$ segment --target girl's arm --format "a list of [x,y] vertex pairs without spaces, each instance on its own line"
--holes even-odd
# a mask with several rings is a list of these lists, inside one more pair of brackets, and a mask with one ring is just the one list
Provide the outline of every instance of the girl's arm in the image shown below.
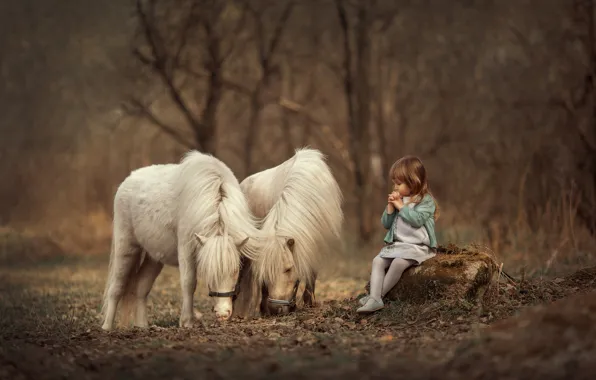
[[398,214],[397,210],[395,210],[390,214],[388,213],[387,208],[386,206],[383,213],[383,214],[381,218],[381,222],[384,228],[386,229],[390,229],[397,214]]
[[434,201],[431,197],[427,195],[419,204],[412,208],[408,207],[404,207],[400,210],[399,215],[402,219],[410,225],[415,228],[419,228],[423,226],[426,221],[430,218],[434,217],[435,208],[436,208]]

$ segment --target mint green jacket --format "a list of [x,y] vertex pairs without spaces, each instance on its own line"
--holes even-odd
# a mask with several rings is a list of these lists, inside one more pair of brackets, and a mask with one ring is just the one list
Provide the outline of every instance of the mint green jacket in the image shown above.
[[436,207],[434,200],[430,194],[426,194],[423,198],[421,202],[412,207],[403,207],[400,212],[396,209],[392,214],[388,214],[386,206],[381,219],[381,223],[388,231],[383,240],[388,244],[393,243],[393,230],[392,226],[396,216],[400,217],[408,224],[415,228],[425,227],[429,235],[430,245],[431,248],[436,248],[437,244],[435,232],[435,225],[434,214]]

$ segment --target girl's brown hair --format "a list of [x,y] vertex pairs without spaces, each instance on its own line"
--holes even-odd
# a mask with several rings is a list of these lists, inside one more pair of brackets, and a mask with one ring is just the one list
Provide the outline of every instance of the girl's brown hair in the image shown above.
[[[414,202],[419,203],[427,193],[432,196],[428,183],[426,171],[420,159],[414,156],[409,155],[401,158],[392,165],[389,172],[389,177],[393,183],[403,183],[407,185],[411,192]],[[434,216],[435,222],[438,218],[440,213],[438,204],[434,196],[435,208]]]

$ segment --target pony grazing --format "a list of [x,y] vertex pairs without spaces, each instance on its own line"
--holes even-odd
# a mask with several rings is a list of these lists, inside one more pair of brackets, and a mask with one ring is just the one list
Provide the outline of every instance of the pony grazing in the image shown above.
[[180,327],[192,326],[193,314],[193,299],[197,281],[197,273],[206,282],[210,290],[209,296],[217,297],[213,310],[219,318],[226,319],[230,317],[242,258],[254,259],[257,249],[258,225],[235,176],[225,164],[212,156],[195,151],[191,151],[185,155],[179,164],[153,165],[135,170],[121,183],[115,195],[112,245],[109,264],[108,277],[103,297],[104,330],[112,330],[118,303],[122,301],[122,308],[126,323],[132,318],[135,326],[148,327],[146,311],[148,294],[165,264],[179,267],[183,303],[180,318]]
[[297,149],[293,157],[279,165],[247,177],[240,185],[247,197],[251,210],[256,217],[261,218],[261,229],[265,236],[273,237],[263,244],[256,260],[252,259],[244,260],[240,281],[241,292],[234,302],[234,315],[249,316],[259,307],[262,314],[284,314],[294,310],[296,305],[296,295],[300,281],[304,281],[305,285],[303,300],[305,305],[312,306],[315,301],[314,296],[315,286],[320,260],[331,245],[340,238],[343,219],[341,191],[321,152],[314,149]]

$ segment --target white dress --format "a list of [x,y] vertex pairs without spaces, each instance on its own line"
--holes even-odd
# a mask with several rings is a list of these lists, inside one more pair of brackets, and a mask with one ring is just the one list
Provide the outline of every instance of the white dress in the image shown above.
[[[437,255],[429,248],[430,241],[426,227],[415,228],[411,226],[401,218],[398,214],[395,218],[392,226],[393,230],[393,238],[394,242],[383,247],[380,252],[379,256],[386,259],[391,259],[400,258],[415,261],[415,265],[419,265],[426,260]],[[405,207],[415,207],[414,203],[407,204],[409,197],[403,197]]]

